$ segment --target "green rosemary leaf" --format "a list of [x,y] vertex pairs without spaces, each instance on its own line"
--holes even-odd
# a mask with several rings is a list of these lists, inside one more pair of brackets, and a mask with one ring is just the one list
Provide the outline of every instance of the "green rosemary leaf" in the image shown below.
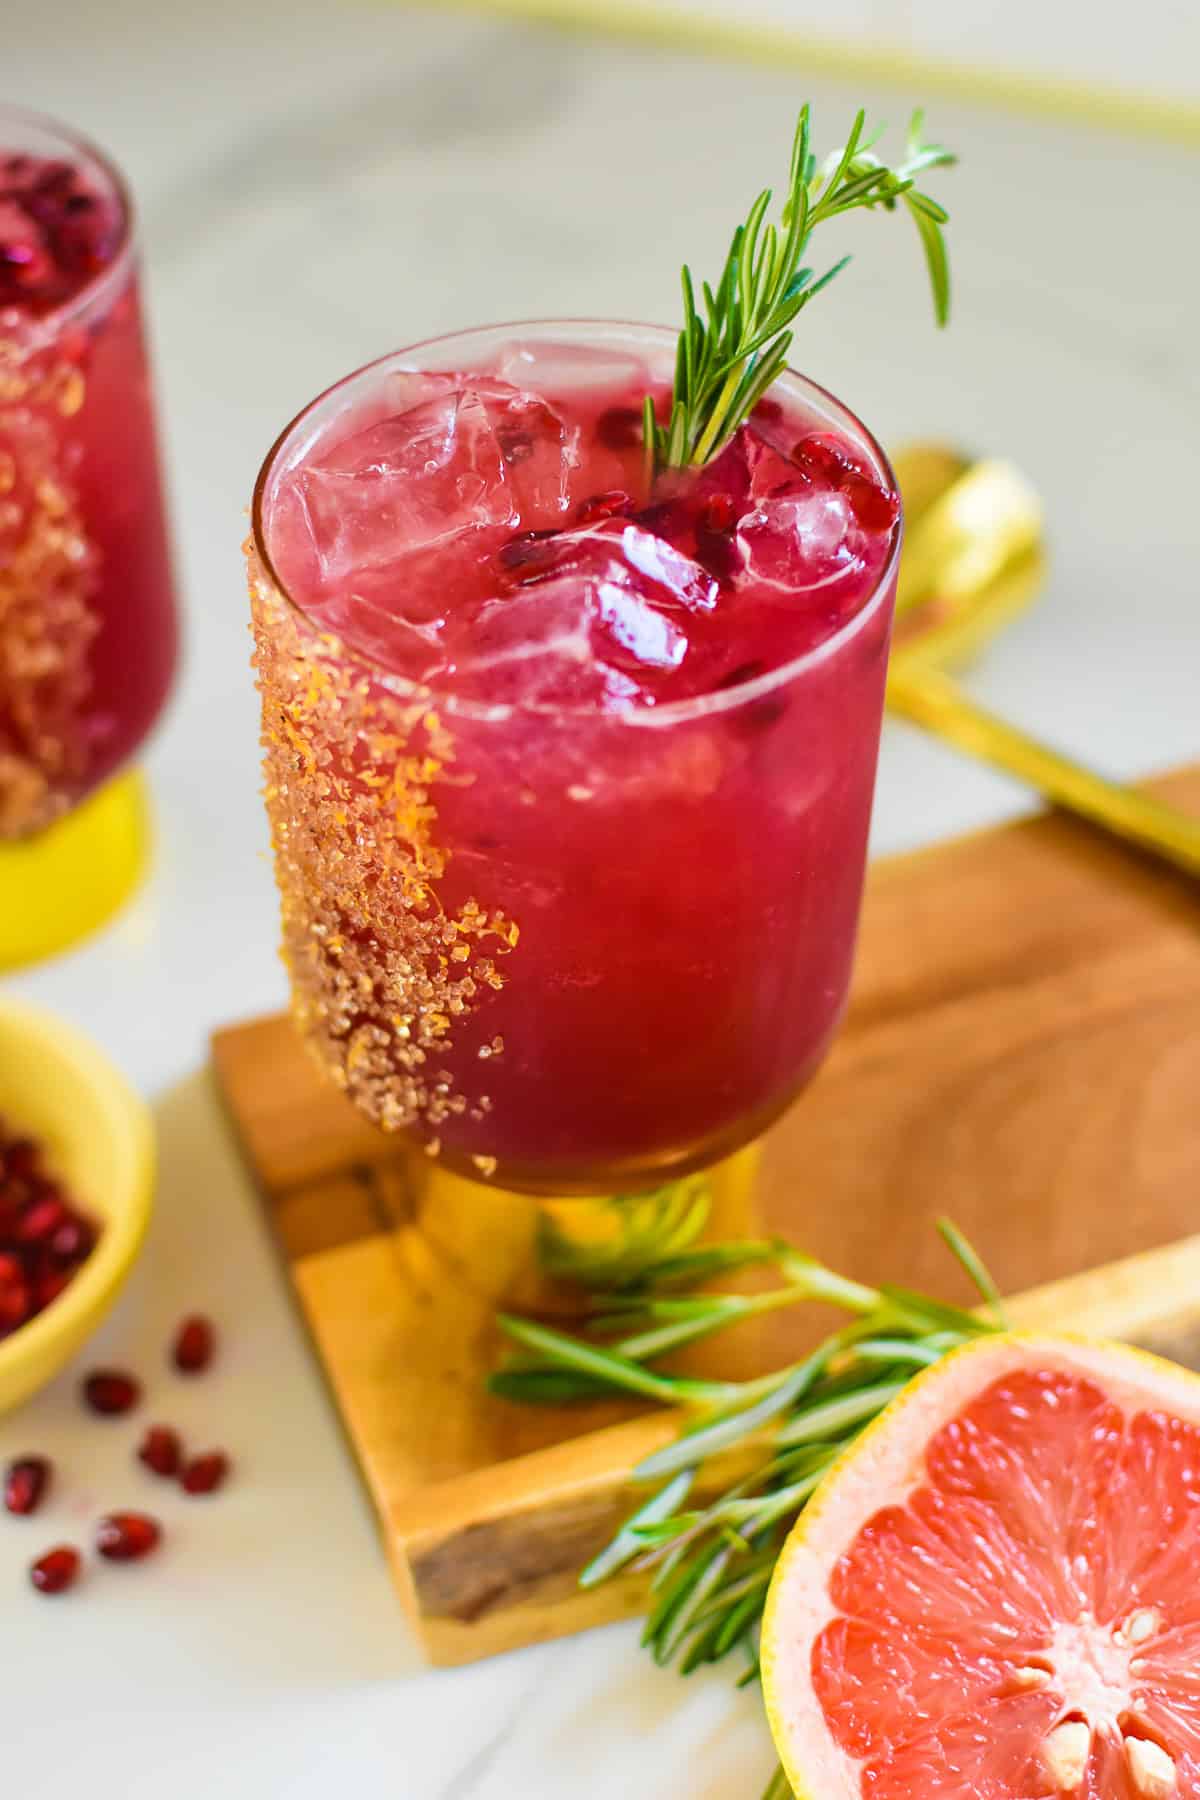
[[949,1218],[943,1217],[936,1222],[938,1232],[979,1292],[988,1307],[997,1326],[1009,1330],[1010,1324],[1002,1298],[989,1272],[971,1243]]
[[582,1401],[611,1398],[612,1386],[609,1381],[550,1367],[512,1368],[497,1370],[488,1377],[488,1391],[497,1397],[528,1404],[559,1405]]
[[762,1399],[747,1407],[720,1415],[716,1420],[685,1433],[673,1444],[645,1459],[633,1472],[638,1479],[653,1479],[707,1458],[758,1432],[797,1402],[824,1368],[832,1352],[828,1342],[806,1360],[786,1373]]
[[948,1330],[965,1337],[972,1337],[990,1328],[971,1313],[961,1309],[900,1287],[885,1286],[879,1290],[895,1314],[913,1329],[921,1333]]
[[782,1767],[778,1767],[762,1796],[762,1800],[793,1800],[793,1792]]
[[671,418],[665,431],[645,415],[648,470],[702,465],[720,452],[780,372],[792,338],[786,330],[798,313],[844,269],[845,257],[815,281],[801,262],[815,228],[857,209],[894,211],[903,199],[922,243],[939,325],[949,316],[949,273],[942,228],[948,218],[943,208],[912,185],[920,173],[955,161],[944,147],[923,143],[923,114],[915,112],[908,130],[905,159],[892,169],[874,153],[880,133],[867,131],[864,111],[859,111],[842,146],[818,164],[811,151],[810,112],[807,103],[800,110],[792,146],[787,190],[778,225],[767,218],[773,193],[765,188],[756,197],[744,222],[736,227],[716,288],[702,282],[704,317],[696,311],[694,279],[686,264],[682,276],[684,323],[677,349]]
[[876,1414],[903,1390],[906,1382],[896,1381],[870,1385],[853,1394],[802,1411],[778,1433],[777,1442],[783,1446],[839,1436],[850,1427],[861,1423]]
[[924,253],[934,298],[935,318],[940,327],[948,322],[950,303],[950,275],[945,243],[938,221],[927,212],[914,205],[910,196],[906,195],[905,199],[908,210],[916,225]]
[[533,1321],[502,1314],[498,1316],[498,1325],[511,1337],[525,1348],[540,1352],[561,1365],[608,1384],[611,1389],[635,1393],[670,1404],[701,1401],[718,1404],[738,1391],[735,1383],[690,1381],[680,1377],[658,1376],[630,1360]]
[[608,1546],[591,1561],[580,1574],[579,1585],[586,1589],[595,1586],[615,1574],[638,1556],[644,1547],[638,1535],[638,1531],[674,1514],[680,1503],[687,1497],[693,1478],[690,1471],[677,1476],[662,1488],[630,1517]]

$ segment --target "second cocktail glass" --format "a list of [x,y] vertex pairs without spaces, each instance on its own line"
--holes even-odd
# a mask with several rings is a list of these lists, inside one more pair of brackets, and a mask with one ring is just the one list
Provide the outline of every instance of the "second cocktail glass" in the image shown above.
[[889,468],[873,438],[840,403],[796,374],[784,374],[752,423],[698,481],[640,492],[640,394],[669,388],[673,337],[650,327],[567,323],[495,328],[427,344],[360,370],[312,404],[276,442],[256,486],[250,561],[270,814],[295,1019],[333,1078],[372,1119],[425,1148],[432,1168],[542,1197],[634,1195],[712,1166],[759,1136],[814,1074],[839,1024],[850,980],[877,754],[900,529]]

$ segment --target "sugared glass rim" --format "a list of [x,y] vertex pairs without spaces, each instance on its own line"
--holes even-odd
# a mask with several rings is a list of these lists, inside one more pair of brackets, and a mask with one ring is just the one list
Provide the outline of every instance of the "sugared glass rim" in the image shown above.
[[[270,557],[263,513],[266,490],[279,460],[305,422],[340,390],[387,366],[404,367],[404,359],[427,353],[441,345],[503,334],[528,335],[548,329],[558,333],[578,332],[585,346],[590,332],[646,333],[673,349],[679,329],[633,321],[561,318],[499,322],[438,335],[375,358],[326,387],[292,418],[271,446],[256,477],[251,507],[251,539],[262,569],[278,595],[320,637],[344,650],[348,659],[364,667],[388,691],[410,702],[424,696],[439,711],[477,720],[503,720],[517,713],[528,716],[607,718],[616,724],[655,728],[726,711],[755,700],[833,658],[869,624],[890,591],[900,555],[903,521],[901,510],[889,555],[866,601],[834,634],[790,661],[736,686],[661,704],[613,709],[545,703],[506,702],[491,705],[405,677],[318,620],[287,590]],[[855,432],[870,451],[894,493],[900,493],[890,461],[875,436],[839,398],[798,371],[787,366],[773,386],[797,383],[805,394],[818,397]]]
[[136,214],[131,189],[116,162],[91,139],[48,114],[0,101],[0,156],[27,153],[5,142],[5,126],[9,121],[55,140],[70,157],[98,170],[111,185],[119,213],[120,234],[110,262],[88,278],[76,292],[57,305],[35,313],[13,308],[39,331],[51,336],[65,323],[73,322],[80,314],[96,309],[110,289],[122,285],[136,246]]

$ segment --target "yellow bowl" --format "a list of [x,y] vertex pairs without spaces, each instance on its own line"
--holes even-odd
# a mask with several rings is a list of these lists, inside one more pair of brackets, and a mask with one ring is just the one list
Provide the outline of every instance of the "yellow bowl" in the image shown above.
[[149,1109],[92,1041],[52,1015],[8,999],[0,999],[0,1115],[10,1130],[31,1135],[44,1143],[48,1165],[101,1230],[96,1246],[67,1287],[41,1314],[0,1342],[0,1412],[15,1406],[53,1377],[96,1328],[113,1305],[140,1248],[150,1216],[155,1176],[155,1140]]

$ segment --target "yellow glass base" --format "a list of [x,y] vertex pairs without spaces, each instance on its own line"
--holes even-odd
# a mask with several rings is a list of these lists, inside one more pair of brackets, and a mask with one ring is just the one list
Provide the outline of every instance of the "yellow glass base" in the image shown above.
[[141,880],[148,861],[151,835],[148,797],[143,777],[136,770],[120,775],[47,831],[23,842],[0,845],[0,970],[31,963],[66,949],[99,928],[118,910]]
[[756,1141],[706,1169],[640,1194],[552,1200],[514,1192],[453,1173],[435,1160],[413,1159],[412,1180],[417,1182],[415,1232],[444,1268],[452,1268],[460,1285],[493,1306],[565,1315],[579,1309],[581,1288],[615,1285],[649,1262],[677,1254],[701,1235],[721,1239],[754,1235],[754,1191],[761,1146]]

